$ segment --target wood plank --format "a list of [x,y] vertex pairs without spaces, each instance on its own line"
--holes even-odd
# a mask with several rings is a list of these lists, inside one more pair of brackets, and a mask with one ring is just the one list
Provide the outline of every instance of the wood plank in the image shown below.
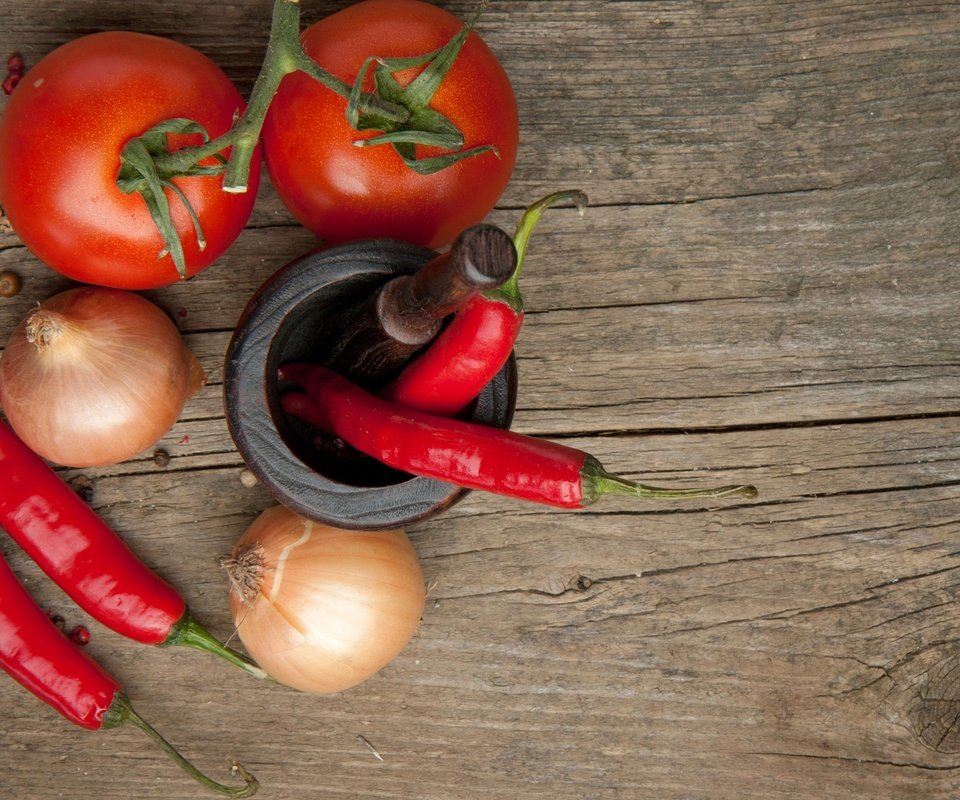
[[[960,427],[948,434],[932,421],[916,421],[910,431],[892,423],[754,433],[654,437],[642,444],[656,455],[658,481],[698,479],[682,462],[692,450],[710,469],[709,481],[763,472],[762,498],[754,504],[635,506],[626,500],[603,501],[586,513],[548,511],[475,493],[449,513],[412,531],[433,590],[417,638],[385,672],[355,690],[329,698],[311,698],[254,683],[198,654],[144,650],[94,626],[93,652],[120,670],[143,711],[214,766],[225,750],[245,759],[277,790],[298,797],[315,785],[335,796],[353,779],[386,796],[405,796],[422,786],[428,798],[448,795],[460,781],[481,780],[493,796],[545,797],[549,791],[589,786],[606,798],[654,791],[681,798],[691,785],[679,779],[690,756],[721,796],[788,797],[814,770],[819,791],[839,794],[847,786],[888,797],[912,790],[936,797],[942,769],[956,762],[922,744],[924,709],[916,704],[917,683],[932,690],[952,656],[950,641],[960,478]],[[214,566],[257,509],[270,502],[259,489],[238,489],[235,469],[196,471],[100,479],[92,502],[146,560],[181,586],[195,612],[222,636],[230,635],[224,578]],[[99,774],[83,779],[105,797],[126,797],[130,757],[176,795],[193,796],[134,736],[115,732],[116,746],[65,732],[67,763],[97,761]],[[78,615],[18,552],[6,546],[4,552],[40,598],[74,622]],[[22,746],[31,709],[12,685],[4,683],[0,696],[15,713],[0,745]],[[616,465],[633,457],[639,442],[633,437],[587,441],[613,445],[604,459]],[[385,756],[383,767],[356,742],[362,734]],[[13,764],[16,784],[33,790],[37,782]],[[766,465],[794,462],[793,470],[774,476]],[[872,454],[859,449],[866,437],[876,444]],[[904,437],[919,447],[905,454]],[[215,738],[204,726],[223,725]],[[639,769],[649,759],[660,767]]]
[[[954,343],[960,332],[955,311],[960,295],[950,270],[960,246],[952,205],[939,203],[938,185],[913,184],[909,202],[925,210],[921,221],[898,200],[905,187],[718,201],[665,207],[590,208],[582,221],[569,209],[558,209],[544,218],[533,242],[523,280],[528,319],[517,348],[523,388],[519,402],[518,427],[554,435],[616,428],[643,429],[713,427],[951,413],[958,388]],[[310,248],[311,236],[295,226],[248,229],[225,260],[190,282],[147,294],[170,312],[205,366],[212,385],[187,407],[186,418],[208,418],[222,413],[219,384],[229,334],[249,297],[272,272]],[[22,255],[22,247],[0,252],[0,266],[27,271],[22,295],[0,305],[0,320],[8,330],[39,300],[67,284]],[[520,213],[516,211],[498,211],[490,218],[511,231]]]
[[[777,3],[773,12],[762,0],[734,4],[710,1],[597,3],[592,0],[515,1],[492,3],[479,28],[502,60],[517,88],[526,146],[504,203],[519,208],[550,181],[575,173],[603,204],[666,202],[828,188],[856,181],[885,181],[918,173],[948,178],[955,163],[949,132],[958,112],[955,55],[960,26],[951,4],[934,1],[905,4],[892,0],[877,2]],[[6,12],[4,46],[19,48],[31,63],[57,45],[85,32],[118,27],[171,36],[201,49],[217,61],[245,93],[252,86],[266,42],[266,12],[250,1],[209,8],[170,1],[154,3],[149,16],[121,0],[76,0],[67,7],[50,0]],[[347,4],[342,1],[304,5],[305,24]],[[445,4],[464,17],[476,7],[472,0]]]
[[[511,230],[525,204],[557,188],[583,188],[593,201],[585,216],[555,208],[540,223],[522,280],[529,314],[517,349],[522,386],[514,429],[580,446],[629,478],[669,485],[755,481],[762,493],[755,501],[647,503],[608,497],[582,512],[561,512],[479,493],[410,531],[431,589],[421,629],[403,653],[380,674],[349,692],[316,698],[252,680],[200,653],[139,647],[88,621],[4,536],[0,551],[44,606],[93,632],[88,651],[121,678],[138,710],[210,774],[226,780],[226,757],[241,759],[263,781],[262,797],[573,799],[839,800],[850,797],[953,799],[960,793],[956,621],[960,480],[960,372],[957,361],[960,182],[960,6],[943,1],[499,0],[478,26],[515,81],[522,118],[522,147],[514,178],[489,220]],[[197,616],[222,639],[232,631],[220,558],[271,497],[248,484],[222,415],[222,363],[235,321],[255,289],[278,267],[316,245],[264,181],[250,225],[220,262],[190,282],[146,294],[168,311],[208,372],[208,383],[161,442],[171,461],[158,466],[151,449],[122,465],[61,473],[91,481],[91,504],[151,566],[181,589]],[[11,799],[207,797],[136,732],[90,734],[72,728],[10,681],[0,681],[0,790]],[[247,94],[266,44],[265,4],[38,0],[26,5],[0,1],[0,55],[19,48],[30,63],[77,34],[124,26],[179,38],[210,54]],[[0,265],[25,277],[20,296],[0,302],[0,340],[40,300],[71,285],[42,266],[0,225]],[[307,23],[349,2],[303,3]],[[442,3],[464,18],[476,7],[473,0]]]

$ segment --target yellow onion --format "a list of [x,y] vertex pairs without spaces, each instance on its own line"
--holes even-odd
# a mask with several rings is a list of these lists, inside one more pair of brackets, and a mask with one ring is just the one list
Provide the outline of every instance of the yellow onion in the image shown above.
[[418,558],[406,534],[400,530],[370,532],[341,530],[299,516],[279,505],[264,510],[237,542],[230,557],[222,561],[231,583],[230,600],[236,630],[248,652],[272,678],[290,687],[312,693],[332,693],[355,686],[384,667],[402,650],[418,628],[425,601],[425,586]]
[[141,296],[127,291],[97,287],[82,287],[64,291],[38,305],[14,330],[0,359],[0,405],[11,427],[30,448],[53,463],[74,467],[103,466],[129,459],[157,442],[179,418],[185,402],[203,386],[206,377],[198,361],[186,347],[176,326],[160,308]]

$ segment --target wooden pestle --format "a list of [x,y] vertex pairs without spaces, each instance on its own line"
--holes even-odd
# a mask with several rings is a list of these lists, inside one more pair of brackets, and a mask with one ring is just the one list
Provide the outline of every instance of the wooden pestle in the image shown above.
[[505,282],[516,268],[517,254],[511,236],[493,225],[481,224],[463,231],[448,251],[438,255],[414,273],[393,278],[381,286],[370,298],[344,312],[332,328],[341,332],[325,359],[325,365],[344,375],[369,384],[388,378],[406,362],[409,357],[435,337],[441,328],[445,317],[453,313],[479,292],[495,288]]

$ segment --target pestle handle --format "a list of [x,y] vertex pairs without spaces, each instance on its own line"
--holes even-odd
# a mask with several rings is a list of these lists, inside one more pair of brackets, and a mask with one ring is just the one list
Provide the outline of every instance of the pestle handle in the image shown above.
[[443,319],[458,309],[477,293],[500,286],[513,274],[517,264],[517,252],[511,237],[501,229],[491,225],[481,224],[464,230],[447,252],[438,255],[411,276],[404,276],[388,282],[379,293],[376,310],[382,327],[392,339],[411,345],[423,345],[435,336]]
[[440,331],[444,317],[454,312],[479,292],[501,286],[513,273],[519,260],[512,238],[502,230],[490,225],[477,225],[462,232],[448,252],[435,256],[412,274],[392,278],[359,305],[344,310],[332,328],[338,334],[321,361],[331,369],[371,386],[390,377],[419,349],[430,342]]

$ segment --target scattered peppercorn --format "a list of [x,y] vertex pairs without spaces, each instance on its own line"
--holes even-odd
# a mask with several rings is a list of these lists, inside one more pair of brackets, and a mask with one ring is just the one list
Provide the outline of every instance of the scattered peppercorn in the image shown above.
[[0,273],[0,297],[9,298],[16,296],[20,291],[22,284],[21,278],[17,273],[9,271],[4,271]]
[[53,612],[48,611],[47,614],[48,617],[55,626],[61,630],[61,631],[65,629],[65,619],[60,615]]
[[159,467],[165,467],[169,465],[171,459],[169,453],[163,449],[157,449],[153,454],[154,463]]
[[94,492],[94,483],[87,475],[79,475],[70,481],[72,487],[77,494],[85,503],[89,503],[93,500]]
[[22,77],[25,71],[25,63],[22,57],[19,53],[13,53],[7,60],[7,75],[2,84],[3,91],[6,95],[10,95]]
[[81,647],[86,645],[90,642],[91,636],[89,629],[79,624],[78,626],[74,627],[70,634],[70,639],[76,644]]

